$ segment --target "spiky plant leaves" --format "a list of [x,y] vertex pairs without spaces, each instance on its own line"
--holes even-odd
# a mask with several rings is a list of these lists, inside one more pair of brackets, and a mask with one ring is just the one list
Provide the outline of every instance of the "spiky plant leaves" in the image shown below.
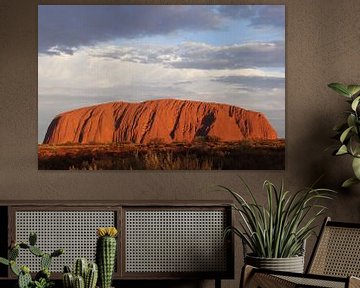
[[245,190],[252,202],[248,202],[241,195],[226,187],[220,186],[221,189],[226,191],[232,195],[237,203],[233,208],[240,214],[240,228],[234,227],[228,227],[225,232],[227,234],[231,232],[240,237],[246,245],[248,245],[254,256],[275,258],[295,256],[301,254],[303,242],[313,233],[315,227],[313,224],[324,212],[325,206],[315,204],[321,200],[330,199],[334,191],[326,189],[315,189],[311,187],[300,190],[295,193],[291,193],[285,190],[282,182],[280,189],[269,181],[265,181],[263,186],[267,194],[267,206],[259,205],[254,196],[254,194],[246,185]]

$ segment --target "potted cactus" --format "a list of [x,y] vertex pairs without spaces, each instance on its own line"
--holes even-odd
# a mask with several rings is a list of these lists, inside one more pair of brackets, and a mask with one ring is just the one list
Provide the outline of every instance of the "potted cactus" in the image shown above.
[[84,258],[78,258],[74,264],[74,269],[72,273],[70,267],[66,266],[64,267],[63,280],[63,288],[95,288],[97,283],[98,275],[98,268],[96,263],[89,262]]
[[97,237],[98,235],[96,250],[96,259],[99,270],[99,288],[111,288],[112,277],[114,270],[116,254],[116,245],[117,247],[116,237],[118,233],[117,229],[114,227],[101,227],[97,229]]
[[[29,243],[20,242],[18,243],[15,242],[11,244],[8,253],[8,259],[0,257],[0,263],[5,265],[10,266],[11,271],[18,277],[18,288],[48,288],[53,286],[54,284],[50,279],[51,274],[49,269],[53,258],[59,256],[63,254],[63,249],[58,249],[51,253],[47,253],[43,252],[40,248],[36,246],[37,238],[36,233],[30,233],[29,239]],[[29,267],[25,265],[19,266],[16,262],[20,249],[24,249],[27,250],[34,255],[41,258],[40,263],[41,269],[35,276],[34,281],[31,276]]]

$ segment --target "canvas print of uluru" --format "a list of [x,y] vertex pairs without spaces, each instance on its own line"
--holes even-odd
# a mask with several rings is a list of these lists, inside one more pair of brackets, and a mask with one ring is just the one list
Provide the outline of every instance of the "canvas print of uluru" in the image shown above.
[[234,170],[247,169],[276,170],[285,169],[285,5],[38,5],[38,167],[42,170]]

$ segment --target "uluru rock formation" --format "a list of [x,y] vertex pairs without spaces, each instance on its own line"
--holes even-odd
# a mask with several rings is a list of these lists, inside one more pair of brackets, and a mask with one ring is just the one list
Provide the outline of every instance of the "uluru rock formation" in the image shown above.
[[191,141],[198,137],[213,137],[223,141],[233,141],[263,139],[277,139],[276,132],[262,113],[246,110],[239,107],[223,104],[171,99],[154,100],[137,103],[117,102],[101,104],[83,108],[63,113],[55,117],[49,126],[43,144],[82,143],[82,144],[132,142],[145,144],[155,140],[160,140],[165,143]]

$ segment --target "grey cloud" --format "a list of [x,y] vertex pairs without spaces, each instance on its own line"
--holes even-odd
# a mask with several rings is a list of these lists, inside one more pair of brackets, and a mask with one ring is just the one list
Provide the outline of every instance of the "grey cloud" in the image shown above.
[[251,22],[252,26],[259,27],[270,26],[285,27],[285,6],[283,5],[264,5],[259,8],[257,15],[251,19]]
[[244,68],[267,67],[280,67],[284,66],[284,42],[255,42],[253,43],[249,43],[237,45],[223,46],[218,47],[196,43],[188,43],[180,47],[180,53],[181,61],[171,63],[172,66],[176,68],[211,69],[235,69]]
[[251,18],[256,16],[258,10],[255,8],[260,6],[250,5],[221,5],[223,6],[219,6],[217,10],[219,14],[226,17],[239,19],[237,18]]
[[[38,20],[39,38],[38,47],[40,53],[48,53],[52,54],[61,53],[67,53],[71,54],[74,48],[81,46],[86,46],[116,38],[133,39],[137,37],[152,35],[165,35],[174,31],[194,29],[199,30],[217,29],[220,23],[219,15],[212,13],[210,8],[203,8],[207,6],[157,5],[40,5],[38,9]],[[58,51],[47,51],[53,47],[57,47]]]
[[257,27],[271,26],[276,27],[285,27],[285,5],[223,5],[218,8],[218,13],[223,16],[235,19],[250,19],[250,26]]
[[265,89],[284,88],[285,86],[285,78],[273,77],[250,76],[222,76],[224,77],[219,77],[212,79],[212,81],[225,83],[233,85],[235,85],[240,88],[243,88],[249,90],[256,88],[257,89],[262,88],[260,89]]
[[250,68],[263,67],[284,67],[284,42],[257,42],[224,46],[212,46],[207,44],[201,43],[188,42],[178,46],[169,48],[156,47],[145,49],[138,47],[113,47],[90,50],[90,56],[115,59],[127,62],[141,63],[146,64],[161,64],[165,66],[181,69],[198,69],[205,70],[228,69]]

